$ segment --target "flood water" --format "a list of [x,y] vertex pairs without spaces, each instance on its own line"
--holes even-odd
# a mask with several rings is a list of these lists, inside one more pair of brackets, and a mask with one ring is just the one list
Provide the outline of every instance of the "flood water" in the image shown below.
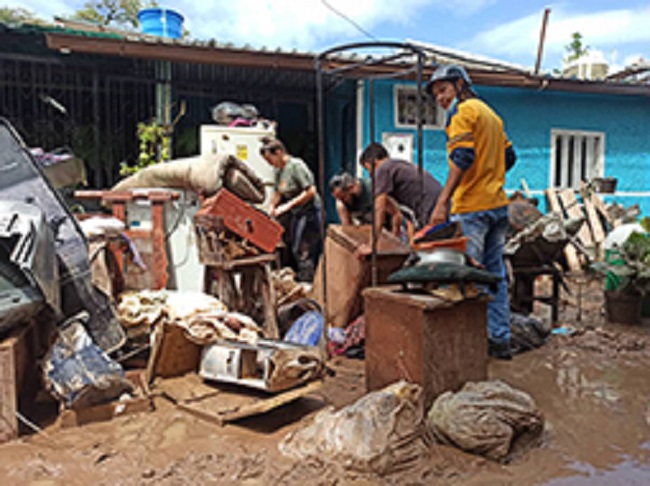
[[[516,477],[525,484],[573,485],[624,484],[650,484],[650,377],[646,331],[638,328],[631,339],[621,341],[616,333],[600,335],[595,331],[575,339],[564,339],[536,351],[517,356],[511,363],[491,362],[490,377],[503,379],[512,385],[528,392],[546,416],[546,426],[542,446],[507,466],[507,479]],[[627,334],[630,329],[613,328]]]

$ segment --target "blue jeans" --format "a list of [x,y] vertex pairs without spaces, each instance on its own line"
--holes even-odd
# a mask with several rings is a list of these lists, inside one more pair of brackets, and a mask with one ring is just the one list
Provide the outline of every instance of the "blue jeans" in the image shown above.
[[306,209],[300,210],[292,215],[291,228],[291,249],[297,266],[298,276],[299,280],[312,280],[320,257],[323,250],[323,239],[321,231],[321,208],[320,203],[314,203]]
[[493,300],[488,303],[488,311],[487,322],[489,339],[496,343],[508,343],[510,339],[510,311],[505,267],[503,259],[503,251],[507,231],[509,226],[508,217],[508,207],[504,206],[497,209],[452,215],[452,220],[460,222],[465,236],[469,237],[467,253],[485,266],[486,270],[503,278],[498,285],[496,293],[491,293]]

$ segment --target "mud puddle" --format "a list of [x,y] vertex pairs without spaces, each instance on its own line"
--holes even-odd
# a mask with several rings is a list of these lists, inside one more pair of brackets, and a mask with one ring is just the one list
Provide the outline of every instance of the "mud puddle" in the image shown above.
[[[357,399],[365,392],[363,361],[334,360],[331,365],[337,372],[335,377],[328,380],[322,392],[276,410],[271,413],[222,428],[180,412],[164,399],[156,399],[156,411],[66,430],[46,429],[47,436],[31,436],[0,447],[0,484],[63,485],[90,484],[163,484],[352,484],[573,485],[648,484],[650,479],[650,333],[647,327],[630,328],[609,325],[595,328],[580,327],[576,336],[556,336],[540,349],[517,356],[512,362],[490,361],[489,378],[500,379],[531,394],[547,419],[541,446],[513,458],[508,464],[498,464],[449,447],[433,446],[429,456],[406,470],[384,477],[358,473],[318,461],[297,463],[280,456],[277,446],[285,435],[327,405],[341,407]],[[600,326],[596,302],[582,312],[583,321]]]

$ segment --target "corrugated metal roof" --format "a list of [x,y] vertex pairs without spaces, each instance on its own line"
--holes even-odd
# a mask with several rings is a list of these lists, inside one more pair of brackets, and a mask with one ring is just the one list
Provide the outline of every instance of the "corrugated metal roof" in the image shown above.
[[446,64],[453,63],[460,64],[469,69],[481,69],[493,71],[514,71],[528,74],[532,74],[532,69],[528,68],[524,66],[466,52],[446,47],[436,45],[415,40],[408,40],[408,42],[421,48],[430,55],[429,59],[438,64]]
[[[91,28],[80,24],[67,22],[56,26],[29,26],[30,31],[45,33],[49,48],[65,53],[73,52],[170,61],[177,62],[310,71],[314,72],[314,62],[318,53],[304,51],[262,48],[254,48],[249,45],[238,46],[213,40],[170,39],[133,32],[121,31],[98,26]],[[650,96],[650,85],[633,80],[624,82],[613,78],[603,81],[590,81],[562,78],[546,75],[540,76],[532,74],[530,69],[517,65],[417,41],[409,42],[431,53],[431,62],[456,62],[467,67],[474,81],[478,84],[593,93]],[[402,60],[397,62],[386,62],[364,68],[350,75],[362,78],[374,74],[385,74],[402,70],[409,62]],[[351,51],[333,55],[330,61],[339,66],[361,62],[373,54],[362,54]],[[431,72],[432,66],[426,66],[425,76]]]

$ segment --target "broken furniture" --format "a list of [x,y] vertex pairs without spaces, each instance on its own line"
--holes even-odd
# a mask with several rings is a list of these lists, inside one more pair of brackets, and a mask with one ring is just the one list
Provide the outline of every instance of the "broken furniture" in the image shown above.
[[213,198],[207,199],[194,217],[194,221],[200,260],[205,266],[204,277],[204,292],[215,295],[232,311],[240,311],[252,317],[256,322],[263,323],[266,338],[279,339],[276,314],[277,310],[276,299],[271,270],[271,266],[277,259],[273,253],[281,239],[283,230],[281,226],[265,214],[240,199],[225,189],[221,189]]
[[[371,255],[357,256],[356,251],[363,245],[371,246],[373,228],[369,225],[353,226],[329,225],[325,242],[325,258],[321,260],[315,278],[311,297],[319,303],[325,310],[328,322],[331,326],[344,328],[363,312],[362,290],[371,285]],[[400,268],[409,256],[411,248],[385,231],[377,236],[377,280],[379,284],[386,283],[389,275]],[[327,264],[326,273],[328,277],[325,286],[322,280],[322,268],[323,260]]]
[[459,389],[465,382],[485,380],[487,376],[487,301],[484,297],[468,298],[452,302],[424,293],[404,293],[393,287],[370,287],[363,292],[365,305],[366,331],[365,355],[366,385],[368,391],[376,390],[401,379],[423,386],[425,408],[430,407],[436,397],[446,391]]
[[[150,288],[155,289],[161,289],[166,288],[168,280],[168,258],[166,246],[165,219],[164,209],[165,203],[179,198],[179,193],[168,191],[149,190],[151,191],[126,191],[122,192],[108,191],[75,191],[75,199],[100,199],[103,205],[111,205],[113,216],[127,224],[127,203],[140,199],[149,201],[151,205],[151,228],[145,229],[128,228],[124,233],[133,240],[144,240],[150,242],[153,259],[153,264],[150,269],[153,277]],[[117,248],[112,246],[118,267],[124,275],[125,269],[125,263],[124,250],[121,245]]]

